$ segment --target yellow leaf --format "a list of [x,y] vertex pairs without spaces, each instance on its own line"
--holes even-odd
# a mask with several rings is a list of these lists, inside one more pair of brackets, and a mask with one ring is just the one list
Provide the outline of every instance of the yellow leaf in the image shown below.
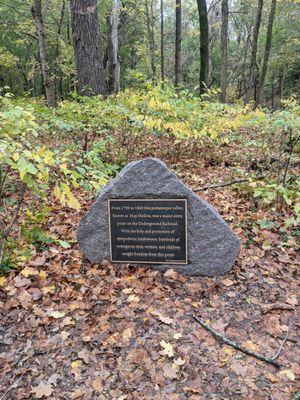
[[74,361],[71,363],[71,368],[76,370],[77,369],[80,367],[81,367],[82,363],[82,361],[78,359]]
[[61,336],[63,340],[65,340],[69,337],[70,333],[66,331],[61,331]]
[[129,301],[127,302],[139,302],[140,300],[139,296],[137,296],[133,294],[129,296],[127,300]]
[[174,334],[173,337],[175,340],[180,340],[178,339],[182,338],[182,333],[179,332],[179,333]]
[[15,152],[17,153],[14,153],[12,157],[15,162],[19,160],[20,156],[19,153]]
[[53,191],[55,198],[59,200],[61,197],[61,191],[59,187],[57,186],[55,186]]
[[133,333],[131,328],[126,328],[128,329],[125,329],[122,335],[124,339],[130,339],[132,335],[132,333]]
[[185,364],[185,360],[181,359],[183,358],[177,357],[179,358],[175,359],[173,364],[177,366],[181,366]]
[[25,267],[21,272],[21,274],[27,278],[29,276],[34,276],[39,274],[39,272],[35,269],[31,267]]
[[225,354],[232,355],[235,353],[235,350],[229,347],[225,347],[227,348],[223,348],[225,349],[223,350]]
[[42,271],[39,272],[39,278],[42,279],[42,280],[47,278],[47,273],[46,272],[42,270]]
[[171,358],[174,356],[174,352],[173,348],[171,344],[166,342],[163,339],[160,343],[160,344],[163,349],[162,353],[165,355],[166,355]]
[[0,277],[0,286],[3,286],[5,281],[6,281],[6,278],[4,277]]
[[41,291],[45,294],[52,293],[52,295],[55,291],[55,287],[56,289],[55,285],[51,285],[53,286],[49,286],[42,288],[41,287]]
[[285,369],[281,371],[280,370],[279,375],[283,376],[284,374],[289,380],[294,381],[295,381],[295,376],[294,372],[290,369]]
[[58,319],[63,318],[66,314],[65,312],[57,311],[53,311],[49,313],[49,316],[54,317],[52,318]]

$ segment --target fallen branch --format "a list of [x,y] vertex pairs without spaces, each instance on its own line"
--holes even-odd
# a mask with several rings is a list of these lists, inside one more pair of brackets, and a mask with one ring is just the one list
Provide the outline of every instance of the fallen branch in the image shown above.
[[[196,189],[192,190],[195,192],[204,191],[206,190],[220,188],[230,186],[235,184],[248,182],[251,180],[247,179],[238,179],[240,180],[236,180],[230,181],[232,182],[218,184],[210,186],[205,186],[201,188]],[[257,180],[265,178],[265,176],[260,176],[256,178]]]
[[[236,349],[250,356],[254,357],[258,359],[274,366],[277,368],[281,368],[281,365],[275,361],[274,357],[270,358],[266,357],[262,355],[249,350],[243,347],[234,341],[228,338],[215,330],[207,324],[206,324],[204,320],[194,315],[193,314],[192,318],[208,331],[213,334],[216,338],[222,342],[227,344]],[[276,354],[275,357],[277,358],[279,355],[285,342],[288,338],[286,337],[279,350]]]
[[277,303],[273,303],[275,304],[270,304],[266,305],[262,311],[262,314],[266,314],[270,312],[279,310],[294,311],[295,309],[293,306],[285,304]]

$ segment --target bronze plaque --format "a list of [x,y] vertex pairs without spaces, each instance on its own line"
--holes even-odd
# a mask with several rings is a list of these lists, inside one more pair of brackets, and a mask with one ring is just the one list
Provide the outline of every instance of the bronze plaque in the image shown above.
[[187,199],[108,199],[109,219],[110,255],[112,262],[147,263],[160,264],[164,263],[169,264],[188,264],[187,235]]

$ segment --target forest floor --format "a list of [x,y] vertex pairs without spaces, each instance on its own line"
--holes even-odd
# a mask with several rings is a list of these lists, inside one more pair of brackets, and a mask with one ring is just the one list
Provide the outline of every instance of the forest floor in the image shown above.
[[[288,400],[297,392],[297,379],[300,373],[298,336],[300,323],[297,319],[297,260],[295,239],[283,225],[288,213],[277,214],[269,208],[256,208],[251,198],[230,187],[198,192],[200,196],[216,207],[219,212],[241,239],[241,251],[234,268],[222,277],[184,277],[171,270],[164,273],[128,265],[114,266],[107,262],[94,266],[83,259],[76,243],[69,249],[52,244],[24,266],[20,274],[14,271],[1,278],[0,297],[0,400],[47,398],[51,399],[168,400],[236,399],[241,400]],[[132,154],[133,158],[155,155],[163,159],[193,189],[232,179],[233,169],[239,161],[243,150],[230,146],[224,147],[210,160],[208,154],[183,152],[179,161],[174,159],[166,144],[156,137],[143,154]],[[54,203],[45,228],[65,240],[74,240],[78,223],[92,202],[85,193],[77,193],[81,197],[82,209],[80,214]],[[283,345],[276,361],[282,365],[279,369],[220,342],[194,320],[193,315],[201,317],[216,330],[251,350],[269,357],[274,356]]]

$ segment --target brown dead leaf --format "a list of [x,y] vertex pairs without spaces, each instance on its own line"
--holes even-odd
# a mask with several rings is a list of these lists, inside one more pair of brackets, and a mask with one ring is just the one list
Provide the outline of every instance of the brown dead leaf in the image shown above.
[[28,285],[32,282],[29,279],[25,278],[24,278],[20,275],[18,275],[18,276],[14,278],[14,286],[17,288],[23,287]]
[[32,387],[31,393],[33,393],[34,394],[36,398],[40,399],[44,397],[50,397],[53,391],[51,384],[42,382],[36,387]]
[[298,305],[298,304],[297,296],[296,295],[292,295],[286,299],[286,302],[291,305],[294,306]]
[[235,284],[236,283],[228,278],[226,278],[221,280],[222,284],[226,286],[227,287],[229,287]]
[[102,392],[103,388],[102,380],[101,377],[96,377],[98,378],[93,379],[93,384],[92,382],[93,389],[97,391],[98,392]]
[[177,281],[182,282],[182,283],[186,281],[186,278],[179,274],[179,273],[172,269],[168,269],[164,274],[164,277],[169,281]]
[[162,322],[168,325],[172,324],[173,322],[174,321],[170,318],[161,314],[158,310],[151,310],[151,314],[156,317]]
[[183,389],[184,391],[193,393],[197,394],[202,392],[203,391],[202,387],[202,383],[201,378],[198,377],[193,380],[189,382],[188,383]]
[[90,355],[89,351],[86,349],[84,349],[80,351],[79,350],[78,355],[79,359],[81,359],[87,364],[89,363]]
[[30,266],[37,267],[43,266],[45,264],[46,260],[45,256],[44,255],[39,257],[38,257],[33,261],[30,262]]
[[165,378],[173,380],[173,379],[177,379],[177,375],[178,369],[172,367],[174,365],[169,363],[165,365],[163,369],[163,374]]

